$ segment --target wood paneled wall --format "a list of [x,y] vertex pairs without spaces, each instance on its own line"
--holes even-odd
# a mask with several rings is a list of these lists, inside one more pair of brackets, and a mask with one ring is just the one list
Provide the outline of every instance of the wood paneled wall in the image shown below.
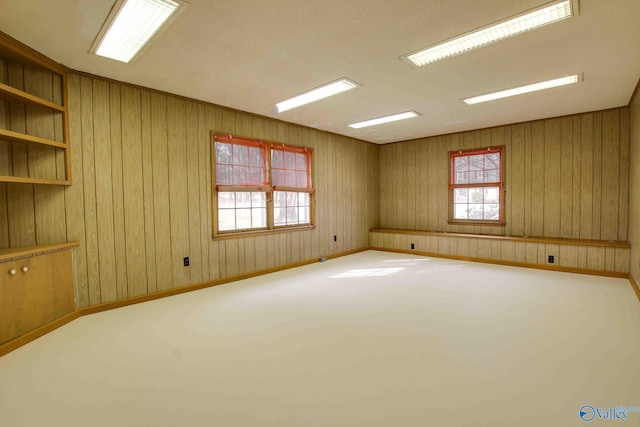
[[636,283],[640,283],[640,182],[640,96],[637,90],[632,100],[630,106],[630,184],[629,191],[630,195],[629,222],[629,241],[631,244],[631,253],[630,272]]
[[[76,294],[78,308],[266,269],[367,247],[369,229],[379,225],[379,152],[377,146],[348,138],[88,76],[71,73],[68,80],[73,185],[66,188],[19,184],[0,184],[0,247],[15,247],[78,240],[81,246],[74,250]],[[211,224],[210,134],[211,130],[314,148],[315,157],[315,187],[317,191],[316,229],[256,237],[213,241]],[[183,267],[184,256],[190,256],[190,267]]]
[[[385,145],[381,147],[380,162],[381,228],[412,229],[468,233],[612,240],[627,241],[629,169],[629,107],[536,121]],[[505,146],[504,158],[506,198],[505,203],[506,227],[448,225],[448,151],[500,145]]]
[[[568,271],[597,272],[601,274],[625,274],[629,272],[630,247],[613,243],[608,246],[595,246],[586,241],[562,242],[566,239],[549,239],[550,241],[527,242],[534,239],[513,240],[481,237],[468,237],[471,235],[457,235],[453,233],[437,233],[411,232],[392,230],[374,230],[369,234],[372,248],[395,250],[410,253],[435,254],[447,257],[508,264],[556,268],[564,269]],[[554,256],[554,264],[548,262],[548,256]],[[415,249],[410,249],[413,242]]]

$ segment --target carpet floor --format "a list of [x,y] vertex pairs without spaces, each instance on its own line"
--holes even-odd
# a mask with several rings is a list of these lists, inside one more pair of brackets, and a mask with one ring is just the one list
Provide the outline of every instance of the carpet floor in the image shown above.
[[372,251],[84,317],[0,358],[0,426],[259,426],[263,427],[390,426],[528,427],[581,426],[592,416],[594,425],[609,425],[622,419],[606,419],[604,410],[625,415],[625,425],[640,426],[640,413],[614,409],[640,407],[640,304],[627,280],[502,266]]

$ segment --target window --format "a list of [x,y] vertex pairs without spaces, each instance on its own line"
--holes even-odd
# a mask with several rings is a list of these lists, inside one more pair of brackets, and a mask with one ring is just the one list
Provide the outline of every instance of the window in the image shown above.
[[504,187],[502,181],[503,172],[502,163],[502,147],[477,150],[449,152],[450,160],[450,179],[449,190],[450,198],[449,223],[466,223],[496,225],[504,225]]
[[255,232],[313,226],[313,213],[314,193],[311,170],[313,149],[303,147],[299,147],[223,134],[213,134],[212,164],[215,181],[213,200],[213,213],[214,235],[248,232]]

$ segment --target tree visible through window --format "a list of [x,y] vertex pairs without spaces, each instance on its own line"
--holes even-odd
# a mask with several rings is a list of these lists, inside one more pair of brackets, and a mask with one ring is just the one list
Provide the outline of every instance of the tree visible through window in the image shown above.
[[304,147],[299,147],[222,134],[213,134],[212,164],[215,177],[213,200],[214,234],[236,232],[267,230],[290,227],[308,226],[313,224],[313,197],[314,193],[311,176],[312,149]]
[[504,223],[504,189],[502,183],[502,147],[479,150],[450,152],[450,207],[449,218],[451,222],[498,224]]

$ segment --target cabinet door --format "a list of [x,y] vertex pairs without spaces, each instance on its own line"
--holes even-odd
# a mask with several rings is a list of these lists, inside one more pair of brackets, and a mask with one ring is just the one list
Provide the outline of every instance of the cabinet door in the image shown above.
[[73,311],[75,307],[72,259],[72,250],[64,250],[57,252],[45,255],[50,257],[51,267],[50,285],[53,290],[54,310],[55,319]]
[[[52,286],[53,258],[46,255],[20,259],[0,264],[2,268],[2,279],[0,283],[0,344],[24,334],[55,319],[54,298],[54,292]],[[11,270],[15,270],[15,274],[11,274]]]

